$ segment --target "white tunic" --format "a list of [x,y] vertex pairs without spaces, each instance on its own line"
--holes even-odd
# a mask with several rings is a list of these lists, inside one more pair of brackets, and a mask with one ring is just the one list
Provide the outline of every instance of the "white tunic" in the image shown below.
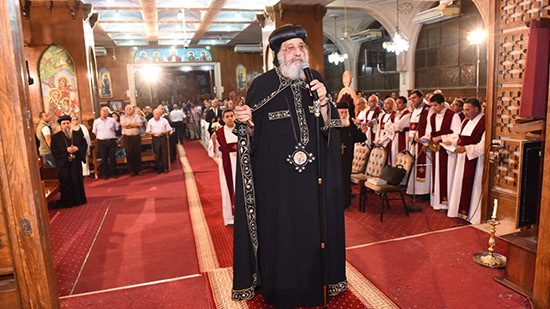
[[[422,167],[425,169],[426,175],[424,179],[420,179],[416,177],[416,167],[412,172],[409,181],[407,190],[407,194],[425,195],[430,193],[431,177],[431,151],[428,149],[426,149],[426,163],[422,165],[415,162],[415,166]],[[420,118],[423,106],[427,103],[425,102],[417,108],[413,109],[412,113],[410,117],[410,123],[419,123]],[[421,149],[421,145],[415,146],[411,142],[408,147],[410,152],[417,158],[418,157],[417,148]],[[412,130],[412,128],[409,132],[409,138],[413,137],[412,140],[417,136],[417,130]],[[428,121],[433,112],[430,107],[427,117]],[[427,146],[427,143],[420,143],[423,145]]]
[[367,142],[368,145],[372,145],[375,141],[374,142],[373,137],[375,133],[378,129],[378,120],[375,116],[376,107],[366,111],[366,118],[364,122],[368,124],[369,122],[372,126],[368,128],[365,134],[367,138],[366,142]]
[[[472,160],[473,159],[478,158],[476,166],[471,198],[470,209],[466,220],[474,224],[480,223],[481,213],[481,201],[484,153],[485,133],[484,133],[479,143],[465,146],[466,152],[457,154],[457,161],[452,190],[450,195],[448,217],[457,217],[459,208],[461,193],[462,195],[462,182],[464,171],[464,167],[466,159]],[[460,135],[470,136],[484,113],[481,113],[466,124]],[[455,141],[454,145],[456,148],[457,144]],[[463,120],[468,121],[468,119]]]
[[[448,203],[441,203],[440,194],[440,170],[443,168],[447,168],[447,201],[448,201],[452,188],[454,173],[456,165],[456,153],[447,150],[442,147],[440,151],[435,154],[435,162],[433,162],[435,170],[434,178],[432,181],[433,191],[430,196],[430,204],[435,210],[444,209],[448,209]],[[441,144],[446,141],[454,142],[458,141],[458,136],[461,129],[461,121],[459,115],[455,113],[452,118],[451,129],[454,133],[446,135],[443,134]],[[425,142],[428,142],[432,131],[440,131],[447,108],[445,106],[442,111],[436,114],[435,125],[436,126],[435,130],[431,126],[431,122],[429,119],[426,131],[426,135],[421,139]],[[447,166],[445,167],[439,166],[439,156],[441,151],[447,151],[448,157]]]
[[[389,136],[391,132],[388,128],[391,122],[391,117],[394,113],[381,112],[378,118],[378,127],[375,133],[375,144],[381,145],[386,148],[391,140]],[[388,156],[387,162],[390,166],[393,161],[391,156]],[[382,129],[382,123],[384,123],[384,129]],[[392,149],[387,149],[390,151]]]
[[[407,110],[405,109],[397,113],[392,123],[386,124],[390,139],[392,140],[391,151],[391,162],[395,162],[394,158],[396,154],[400,152],[399,148],[400,140],[399,133],[409,128],[410,118],[411,114],[409,113],[402,115]],[[404,140],[405,146],[405,150],[409,150],[408,143],[408,139],[409,133],[407,130],[404,135],[405,141]]]
[[90,156],[90,150],[91,140],[90,135],[88,129],[83,125],[81,124],[79,125],[82,131],[84,137],[87,143],[86,158],[86,162],[84,163],[83,161],[82,166],[82,170],[83,176],[89,176],[90,174],[89,164]]
[[[233,224],[234,220],[232,208],[232,202],[228,188],[228,183],[227,185],[222,159],[222,154],[219,148],[220,146],[217,139],[212,139],[208,147],[208,155],[213,158],[217,158],[217,162],[219,167],[219,177],[222,200],[222,212],[225,225]],[[233,128],[228,128],[227,126],[223,126],[226,140],[227,143],[237,143],[238,137],[232,133]],[[236,168],[237,152],[231,152],[229,155],[231,161],[231,165],[233,184],[234,186],[236,179]]]

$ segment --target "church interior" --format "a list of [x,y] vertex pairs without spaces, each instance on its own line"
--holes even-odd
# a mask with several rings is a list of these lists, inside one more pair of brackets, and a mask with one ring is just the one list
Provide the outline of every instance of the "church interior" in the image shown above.
[[[231,301],[233,270],[233,225],[223,221],[220,159],[208,157],[209,126],[191,118],[191,108],[200,107],[203,113],[213,99],[225,105],[244,100],[253,79],[274,68],[268,37],[277,27],[296,23],[306,28],[309,66],[321,74],[335,104],[342,88],[351,89],[356,107],[360,91],[365,101],[375,92],[379,99],[402,96],[408,99],[416,88],[426,95],[440,93],[450,105],[457,99],[476,98],[483,107],[485,126],[480,186],[477,207],[480,223],[449,216],[446,209],[433,209],[428,198],[393,190],[389,199],[352,176],[352,202],[344,212],[347,290],[329,299],[328,308],[550,308],[550,191],[542,188],[550,186],[550,143],[546,145],[550,99],[550,0],[54,0],[0,0],[0,73],[0,308],[272,308],[260,294],[247,301]],[[109,179],[99,168],[104,158],[94,126],[105,109],[122,117],[128,104],[144,115],[162,105],[171,116],[172,104],[184,109],[188,131],[193,123],[199,134],[162,136],[169,168],[153,170],[158,154],[155,138],[142,133],[140,171],[127,172],[131,160],[125,156],[122,138],[117,137],[115,168]],[[63,116],[76,117],[89,133],[88,174],[82,177],[86,203],[72,207],[59,207],[60,193],[59,168],[47,166],[38,137],[44,117],[49,116],[52,132],[63,132]],[[365,174],[371,159],[355,146],[354,173]],[[348,84],[341,78],[346,71],[352,77]]]

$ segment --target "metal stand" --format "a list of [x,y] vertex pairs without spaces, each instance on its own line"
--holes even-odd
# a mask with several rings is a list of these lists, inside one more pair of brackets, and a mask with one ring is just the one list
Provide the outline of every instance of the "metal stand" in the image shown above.
[[[415,151],[415,157],[413,169],[414,173],[413,174],[413,199],[412,205],[407,205],[406,208],[408,212],[421,212],[422,208],[419,206],[415,205],[416,201],[416,184],[417,168],[419,165],[417,163],[417,159],[419,155],[424,151],[421,150],[418,154],[418,143],[417,143],[412,147],[416,147],[417,151]],[[428,164],[423,164],[419,166],[428,166],[426,165]]]
[[496,226],[501,223],[494,218],[491,218],[488,222],[491,226],[491,230],[490,237],[488,241],[488,252],[477,253],[473,255],[473,260],[478,264],[486,267],[493,268],[505,268],[507,260],[505,256],[494,252],[494,248],[496,244],[495,237],[496,230]]

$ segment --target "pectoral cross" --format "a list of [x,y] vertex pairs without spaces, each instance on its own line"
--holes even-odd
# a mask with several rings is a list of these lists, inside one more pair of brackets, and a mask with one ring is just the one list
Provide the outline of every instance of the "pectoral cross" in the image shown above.
[[347,149],[347,147],[343,142],[341,145],[341,149],[342,153],[341,153],[343,156],[345,149],[346,147]]

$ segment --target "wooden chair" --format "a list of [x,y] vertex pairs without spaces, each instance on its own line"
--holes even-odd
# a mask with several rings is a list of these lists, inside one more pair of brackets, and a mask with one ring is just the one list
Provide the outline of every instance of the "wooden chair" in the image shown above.
[[[414,164],[415,158],[409,151],[404,151],[399,153],[395,156],[395,160],[394,167],[401,165],[406,171],[405,176],[402,181],[399,185],[377,185],[367,182],[364,183],[364,187],[374,192],[380,196],[381,204],[380,221],[383,222],[384,202],[385,201],[388,208],[390,208],[389,204],[389,200],[387,194],[393,192],[400,194],[400,199],[402,201],[407,217],[409,214],[404,197],[404,194],[406,191],[411,172]],[[390,200],[398,200],[399,198],[394,198]]]
[[383,168],[387,162],[388,153],[385,147],[380,146],[376,146],[371,149],[369,154],[368,159],[364,173],[359,175],[355,177],[355,179],[361,187],[360,195],[359,200],[359,210],[364,211],[365,204],[364,201],[366,197],[366,192],[364,184],[370,178],[379,176]]
[[363,174],[365,170],[369,153],[370,153],[370,147],[364,143],[356,143],[355,146],[354,150],[354,154],[352,164],[352,170],[351,174],[354,175],[359,174]]

